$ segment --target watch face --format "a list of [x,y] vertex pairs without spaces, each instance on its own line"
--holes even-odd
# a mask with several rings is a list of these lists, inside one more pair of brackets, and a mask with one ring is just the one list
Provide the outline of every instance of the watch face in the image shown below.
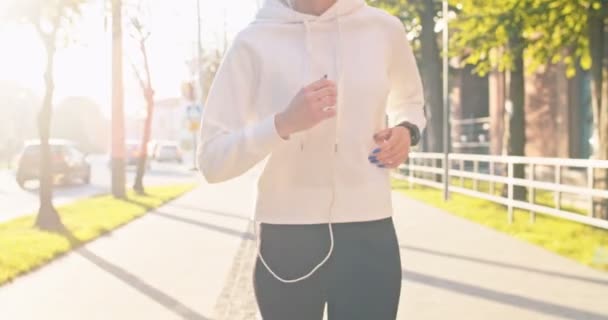
[[420,132],[417,126],[413,124],[408,122],[405,122],[401,124],[401,125],[408,129],[410,133],[411,143],[413,146],[417,145],[420,139]]

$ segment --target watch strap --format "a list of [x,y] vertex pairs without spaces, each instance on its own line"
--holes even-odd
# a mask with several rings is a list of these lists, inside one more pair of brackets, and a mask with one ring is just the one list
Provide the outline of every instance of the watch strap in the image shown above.
[[415,146],[418,145],[421,139],[421,135],[420,130],[417,126],[407,121],[405,121],[397,125],[401,126],[409,130],[410,134],[411,142],[411,146]]

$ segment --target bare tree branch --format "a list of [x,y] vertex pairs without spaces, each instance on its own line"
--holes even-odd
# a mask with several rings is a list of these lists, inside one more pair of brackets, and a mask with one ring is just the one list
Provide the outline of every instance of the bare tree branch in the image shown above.
[[136,77],[141,88],[141,89],[145,91],[146,89],[146,84],[134,62],[130,62],[130,64]]

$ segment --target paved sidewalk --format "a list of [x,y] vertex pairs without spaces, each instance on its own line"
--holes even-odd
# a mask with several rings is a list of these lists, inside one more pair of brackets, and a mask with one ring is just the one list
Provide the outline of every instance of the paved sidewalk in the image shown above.
[[223,289],[234,259],[248,225],[254,199],[252,191],[254,181],[250,177],[237,181],[215,186],[205,185],[179,199],[84,247],[0,289],[0,319],[13,320],[89,320],[98,319],[127,320],[215,319],[214,311],[218,297]]
[[545,319],[608,319],[608,274],[594,270],[540,248],[412,200],[395,193],[396,223],[402,250],[404,289],[399,319],[494,319],[540,320]]
[[[254,201],[254,175],[250,174],[240,179],[221,185],[205,185],[180,199],[51,264],[0,289],[0,319],[21,320],[54,319],[144,319],[148,320],[183,319],[205,319],[230,320],[255,319],[256,312],[251,278],[255,249],[248,227]],[[399,319],[417,320],[454,319],[481,320],[608,319],[608,274],[595,271],[536,247],[411,200],[395,192],[396,225],[401,245],[404,281]]]
[[[539,248],[409,199],[398,193],[394,193],[395,222],[400,242],[403,265],[403,290],[398,319],[417,320],[463,319],[472,320],[539,320],[560,319],[593,320],[608,319],[608,274],[593,270]],[[255,249],[253,241],[245,239],[235,262],[230,280],[217,305],[221,311],[217,320],[255,319],[252,315],[256,310],[252,287],[251,271],[255,260]]]

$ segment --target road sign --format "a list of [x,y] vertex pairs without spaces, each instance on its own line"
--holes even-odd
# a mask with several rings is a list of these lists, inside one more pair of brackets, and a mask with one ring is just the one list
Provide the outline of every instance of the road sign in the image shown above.
[[196,105],[188,105],[186,109],[186,115],[189,120],[195,120],[199,121],[202,114],[202,108],[198,105],[194,104]]
[[198,105],[194,104],[196,105],[188,105],[186,109],[187,127],[190,132],[197,132],[200,126],[200,121],[202,114],[202,108]]
[[190,132],[194,132],[198,131],[198,130],[200,126],[200,122],[198,121],[191,120],[189,123],[189,130]]

